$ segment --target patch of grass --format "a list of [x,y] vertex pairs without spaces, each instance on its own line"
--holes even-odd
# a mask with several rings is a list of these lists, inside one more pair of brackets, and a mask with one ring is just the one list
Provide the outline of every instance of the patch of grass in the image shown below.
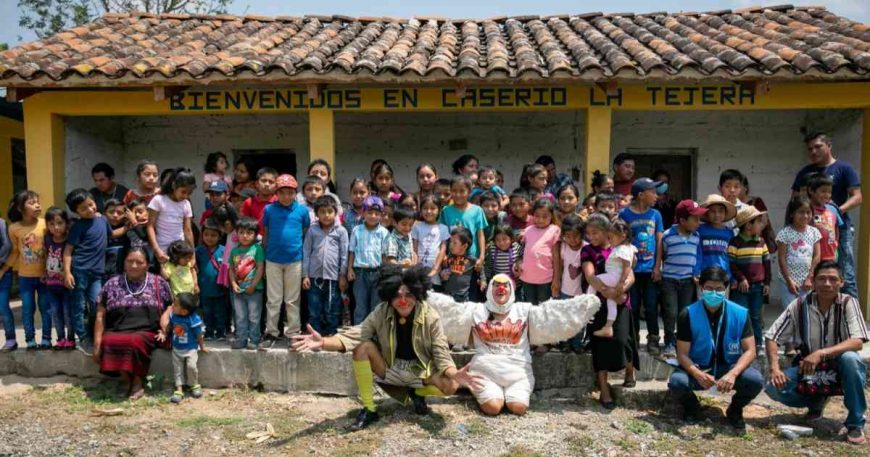
[[361,436],[360,439],[352,441],[348,440],[344,441],[342,447],[337,447],[329,453],[334,457],[366,457],[370,455],[380,446],[381,440],[380,434],[373,434],[368,430],[366,436]]
[[506,453],[500,454],[500,457],[542,457],[545,455],[538,452],[530,449],[524,446],[512,446]]
[[236,417],[220,417],[200,415],[196,415],[182,419],[176,422],[176,426],[183,428],[221,427],[235,425],[242,422],[242,418]]
[[630,451],[636,449],[637,445],[635,441],[622,437],[614,443],[619,447],[625,451]]
[[654,428],[651,424],[645,421],[640,420],[632,418],[625,422],[626,429],[634,433],[639,435],[643,435],[652,432]]
[[572,454],[578,455],[582,453],[587,453],[595,448],[595,440],[591,436],[583,434],[585,435],[574,435],[567,438],[567,441]]
[[488,427],[483,419],[479,417],[473,417],[466,421],[465,422],[467,428],[469,436],[484,436],[489,434],[491,430],[490,427]]

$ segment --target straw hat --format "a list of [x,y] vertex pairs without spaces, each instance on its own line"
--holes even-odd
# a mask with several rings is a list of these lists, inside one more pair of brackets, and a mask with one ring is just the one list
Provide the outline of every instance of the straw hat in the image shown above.
[[[716,194],[709,194],[705,199],[700,205],[703,208],[708,209],[712,205],[721,205],[725,207],[726,211],[725,221],[729,221],[732,219],[734,219],[737,214],[736,207],[726,199],[720,195]],[[702,216],[706,221],[706,215]]]
[[752,205],[748,205],[739,211],[736,217],[736,226],[741,227],[747,223],[759,217],[766,215],[768,211],[760,211]]

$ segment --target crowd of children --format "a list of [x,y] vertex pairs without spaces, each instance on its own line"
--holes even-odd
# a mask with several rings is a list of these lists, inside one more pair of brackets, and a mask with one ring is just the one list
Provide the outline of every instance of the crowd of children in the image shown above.
[[[796,196],[788,205],[784,226],[774,238],[766,212],[744,202],[748,182],[738,170],[722,171],[719,191],[700,202],[670,200],[666,170],[626,183],[596,172],[590,194],[584,197],[568,176],[556,174],[553,159],[546,156],[524,167],[518,187],[506,193],[501,172],[469,155],[457,159],[450,177],[441,177],[434,166],[425,163],[416,168],[417,192],[406,192],[396,184],[392,166],[380,159],[372,163],[369,177],[351,180],[344,205],[333,182],[328,162],[312,161],[299,187],[296,177],[266,167],[254,170],[249,161],[239,160],[231,174],[226,156],[219,152],[208,155],[202,187],[206,208],[196,225],[190,202],[197,185],[193,171],[180,168],[160,171],[156,162],[144,161],[136,166],[137,185],[120,195],[76,189],[66,197],[66,209],[51,206],[43,215],[39,194],[22,190],[10,202],[6,221],[0,219],[0,309],[6,332],[5,352],[18,348],[8,304],[12,269],[17,271],[27,349],[90,349],[93,313],[102,282],[123,270],[124,250],[144,247],[149,257],[150,270],[166,278],[176,299],[171,322],[185,338],[173,337],[175,367],[195,378],[196,350],[204,341],[232,337],[232,349],[268,350],[280,339],[300,332],[305,321],[323,335],[335,334],[342,325],[360,324],[380,301],[376,288],[381,265],[426,266],[434,286],[458,301],[481,301],[489,277],[506,273],[518,283],[518,299],[534,303],[609,288],[629,295],[634,320],[646,319],[649,353],[660,353],[659,336],[663,333],[665,353],[674,353],[677,314],[695,300],[700,270],[711,265],[722,267],[732,278],[731,299],[749,309],[756,341],[762,341],[762,309],[771,281],[771,258],[775,254],[780,272],[777,284],[785,303],[808,292],[813,268],[820,260],[836,259],[840,216],[831,199],[832,180],[822,173],[807,179],[808,196]],[[588,243],[613,247],[603,275],[584,275],[579,253]],[[612,338],[617,302],[607,299],[607,323],[594,336]],[[94,166],[95,179],[115,176],[110,166]],[[583,337],[565,343],[565,350],[580,350]],[[623,291],[629,271],[634,273],[634,287]],[[34,321],[37,308],[42,319],[39,339]],[[621,156],[615,166],[621,171],[631,159]]]

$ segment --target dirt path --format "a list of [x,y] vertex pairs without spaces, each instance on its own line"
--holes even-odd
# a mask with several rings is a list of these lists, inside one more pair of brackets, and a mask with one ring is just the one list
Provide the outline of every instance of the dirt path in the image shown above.
[[[261,393],[240,389],[209,390],[202,400],[187,400],[180,405],[168,404],[169,391],[160,391],[134,403],[116,399],[114,383],[81,384],[67,379],[32,380],[2,376],[0,388],[0,455],[264,455],[398,456],[425,455],[499,456],[568,455],[622,456],[705,455],[776,455],[841,456],[870,454],[870,446],[857,447],[846,444],[836,434],[845,411],[840,401],[829,406],[826,420],[816,426],[817,436],[789,442],[775,436],[777,423],[800,423],[789,411],[763,402],[747,409],[750,434],[742,437],[731,434],[723,421],[723,403],[711,398],[704,399],[708,421],[700,426],[684,426],[671,414],[662,414],[644,408],[641,393],[627,399],[629,406],[607,413],[591,398],[535,401],[529,414],[521,418],[505,415],[488,419],[479,414],[471,397],[456,397],[433,402],[433,415],[418,417],[394,401],[381,401],[382,421],[365,432],[347,432],[357,405],[353,399],[312,395]],[[260,443],[246,435],[264,431],[270,423],[275,433]]]

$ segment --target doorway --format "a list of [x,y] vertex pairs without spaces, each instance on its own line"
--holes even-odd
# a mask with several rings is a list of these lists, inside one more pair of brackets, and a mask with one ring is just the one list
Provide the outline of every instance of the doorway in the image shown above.
[[243,158],[249,161],[253,166],[251,171],[252,179],[256,180],[256,174],[258,170],[264,167],[270,167],[275,169],[280,174],[289,174],[295,177],[297,172],[296,153],[291,149],[278,148],[280,149],[233,149],[233,164]]
[[657,170],[666,170],[670,175],[669,194],[677,201],[688,198],[695,199],[695,160],[697,153],[697,149],[691,148],[628,148],[627,152],[635,158],[635,177],[653,177]]

